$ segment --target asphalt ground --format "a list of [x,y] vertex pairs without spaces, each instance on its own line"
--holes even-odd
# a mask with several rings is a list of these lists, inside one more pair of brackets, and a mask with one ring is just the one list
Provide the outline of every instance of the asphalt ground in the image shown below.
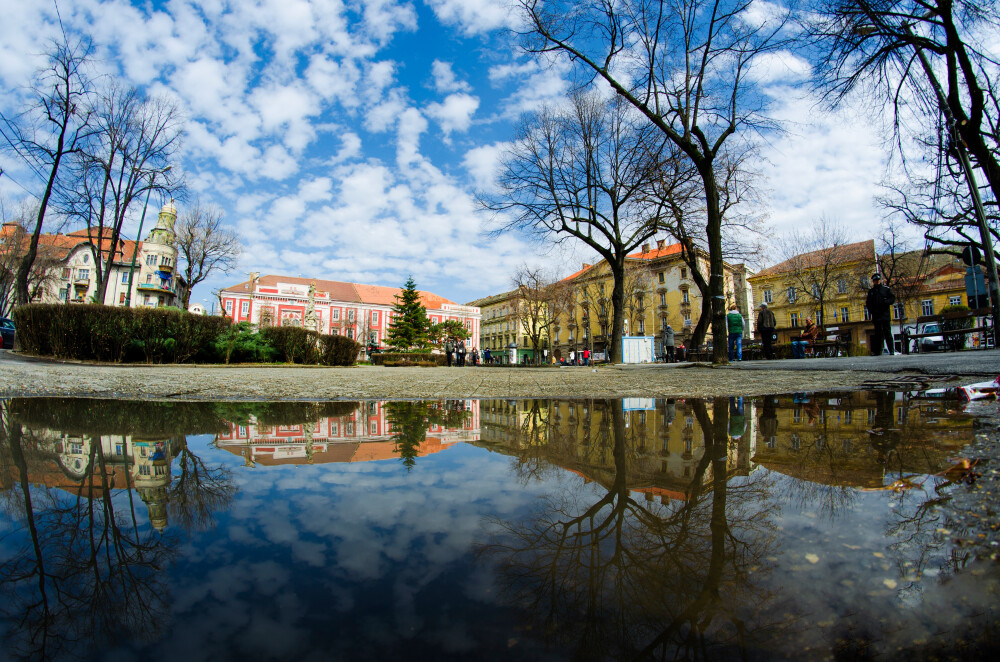
[[579,367],[509,367],[419,368],[286,366],[116,365],[44,360],[0,350],[0,397],[93,397],[119,399],[196,400],[328,400],[466,398],[576,398],[744,396],[798,392],[837,391],[909,385],[922,386],[956,385],[992,379],[1000,373],[1000,349],[935,354],[847,357],[739,362],[724,366],[685,363]]

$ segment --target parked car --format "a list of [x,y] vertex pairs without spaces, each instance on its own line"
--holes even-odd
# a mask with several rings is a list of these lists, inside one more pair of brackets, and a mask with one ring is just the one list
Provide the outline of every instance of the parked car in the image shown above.
[[[911,352],[943,351],[946,347],[945,340],[943,335],[933,335],[926,337],[915,338],[911,340]],[[927,322],[916,326],[916,330],[910,332],[918,334],[929,334],[940,333],[940,324],[937,322]]]
[[0,346],[4,349],[12,349],[14,345],[15,333],[15,329],[13,321],[7,318],[0,318],[0,335],[2,335],[2,343]]

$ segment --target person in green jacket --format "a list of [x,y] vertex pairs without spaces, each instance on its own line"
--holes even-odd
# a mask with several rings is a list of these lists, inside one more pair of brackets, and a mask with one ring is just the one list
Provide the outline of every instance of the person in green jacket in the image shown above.
[[727,315],[728,339],[728,355],[729,361],[742,361],[742,341],[744,326],[744,320],[737,308],[734,303]]

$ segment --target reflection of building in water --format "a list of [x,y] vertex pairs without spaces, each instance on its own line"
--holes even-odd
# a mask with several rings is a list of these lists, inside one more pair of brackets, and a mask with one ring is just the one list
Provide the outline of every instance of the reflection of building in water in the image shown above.
[[[629,489],[645,494],[647,499],[687,499],[705,452],[705,437],[698,424],[692,402],[685,400],[626,399],[622,401],[483,400],[483,433],[481,445],[517,456],[522,464],[539,459],[569,469],[588,479],[608,484],[616,472],[612,412],[610,407],[622,407],[625,427],[625,453]],[[745,431],[730,437],[727,447],[727,475],[745,475],[753,471],[755,428],[752,404],[747,400],[743,410],[747,422]],[[710,464],[701,475],[702,486],[711,488],[712,472]],[[705,408],[710,421],[711,403]]]
[[142,439],[125,435],[102,435],[98,437],[71,434],[45,429],[34,429],[29,432],[37,442],[43,461],[28,464],[29,480],[33,483],[61,489],[85,498],[101,498],[106,490],[135,488],[147,508],[151,525],[161,531],[166,527],[168,490],[171,480],[171,462],[176,453],[173,442],[168,439]]
[[754,461],[772,470],[812,482],[840,486],[877,487],[884,485],[886,476],[897,477],[903,474],[927,474],[939,472],[957,451],[973,440],[972,418],[947,414],[948,402],[884,391],[871,391],[830,396],[809,394],[762,398],[759,402],[759,437]]
[[[350,415],[322,418],[312,423],[293,425],[264,425],[252,416],[245,424],[232,424],[229,434],[219,434],[216,439],[216,446],[243,457],[246,466],[288,464],[313,464],[374,461],[398,458],[392,425],[384,401],[362,402]],[[477,441],[480,433],[479,402],[475,400],[444,401],[441,406],[470,413],[462,421],[462,427],[447,427],[436,424],[429,424],[425,441],[420,444],[418,455],[427,455],[441,451],[458,442]]]

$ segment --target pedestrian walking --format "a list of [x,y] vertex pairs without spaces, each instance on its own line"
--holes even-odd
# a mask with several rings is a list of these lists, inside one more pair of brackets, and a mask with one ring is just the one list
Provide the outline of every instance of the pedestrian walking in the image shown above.
[[761,303],[759,312],[756,323],[756,327],[760,335],[763,347],[763,351],[765,359],[775,359],[773,343],[776,335],[776,319],[774,313],[769,310],[766,303]]
[[465,363],[467,349],[463,339],[459,339],[457,344],[458,366],[460,367],[464,367]]
[[583,352],[583,364],[586,366],[590,365],[590,356],[591,356],[589,348],[585,348]]
[[664,327],[662,334],[662,338],[664,361],[668,363],[672,363],[675,362],[675,332],[669,324]]
[[881,284],[881,276],[876,272],[871,279],[872,285],[867,294],[865,306],[874,325],[872,354],[879,357],[883,352],[883,347],[887,347],[889,355],[894,355],[894,339],[891,328],[891,320],[890,309],[895,300],[895,296],[890,288]]
[[452,366],[454,358],[454,353],[455,345],[450,337],[445,341],[445,350],[447,366],[450,367]]
[[726,317],[728,330],[728,355],[729,361],[741,361],[742,357],[742,339],[744,328],[744,320],[737,308],[733,303]]

